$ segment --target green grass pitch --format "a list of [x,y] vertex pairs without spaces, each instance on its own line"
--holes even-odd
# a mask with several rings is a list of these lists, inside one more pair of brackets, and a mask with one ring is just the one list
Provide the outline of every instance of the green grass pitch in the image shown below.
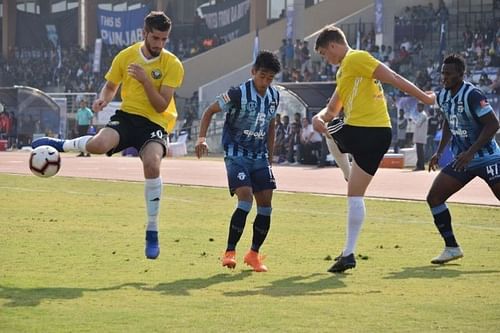
[[466,256],[452,265],[434,266],[428,261],[442,250],[443,246],[425,202],[366,199],[367,216],[358,246],[358,267],[343,274],[332,274],[325,272],[344,244],[346,198],[305,194],[275,193],[271,230],[262,251],[267,256],[268,273],[253,273],[241,261],[250,243],[255,206],[249,216],[244,235],[238,246],[236,270],[230,271],[221,267],[219,258],[225,247],[229,218],[236,204],[226,189],[174,186],[165,186],[160,218],[161,255],[157,261],[146,260],[143,253],[145,213],[142,183],[103,181],[58,177],[50,179],[0,174],[0,332],[374,332],[498,332],[500,328],[500,217],[498,207],[490,207],[450,204],[456,234]]

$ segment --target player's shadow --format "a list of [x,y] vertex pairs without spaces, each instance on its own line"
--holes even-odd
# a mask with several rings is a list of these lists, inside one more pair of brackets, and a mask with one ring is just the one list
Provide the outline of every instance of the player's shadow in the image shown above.
[[416,267],[403,267],[401,271],[394,272],[390,272],[389,275],[384,277],[384,279],[405,279],[414,278],[427,279],[431,279],[454,278],[463,275],[486,274],[496,274],[500,272],[500,271],[496,270],[482,270],[470,271],[458,270],[453,267],[460,266],[457,264],[447,264],[446,266],[442,265],[441,266],[431,265]]
[[31,306],[38,306],[43,300],[65,300],[74,299],[82,297],[84,292],[95,292],[102,291],[117,290],[127,286],[131,286],[137,288],[143,284],[135,283],[129,283],[116,286],[103,288],[68,288],[58,287],[54,288],[50,287],[44,288],[28,288],[8,287],[0,285],[0,299],[6,299],[9,301],[4,306],[12,307]]
[[183,296],[189,296],[191,290],[198,290],[206,288],[216,284],[242,280],[251,275],[252,271],[244,271],[235,274],[225,273],[221,273],[210,277],[204,278],[183,279],[165,283],[160,283],[153,287],[149,287],[139,286],[140,289],[147,291],[155,291],[170,295]]
[[252,290],[223,292],[225,296],[234,297],[261,295],[275,297],[298,296],[309,296],[331,294],[339,294],[340,292],[334,290],[346,287],[346,284],[341,280],[346,276],[342,275],[336,275],[333,279],[331,274],[326,275],[326,274],[315,273],[304,276],[295,276],[283,279],[273,281],[268,285],[262,286]]

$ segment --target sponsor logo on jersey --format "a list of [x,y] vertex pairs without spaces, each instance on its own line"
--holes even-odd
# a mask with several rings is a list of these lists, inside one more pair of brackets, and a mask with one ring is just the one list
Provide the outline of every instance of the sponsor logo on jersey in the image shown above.
[[258,139],[263,139],[265,137],[266,133],[262,130],[261,130],[257,132],[251,131],[253,130],[244,130],[243,133],[248,136],[252,136]]
[[115,120],[116,121],[109,121],[107,125],[110,126],[116,126],[120,124],[120,122]]
[[156,80],[156,79],[160,79],[162,77],[162,73],[161,73],[160,69],[155,69],[151,71],[151,77]]
[[468,133],[467,130],[459,128],[455,129],[450,129],[451,133],[454,135],[462,137],[468,137]]
[[460,101],[457,105],[457,111],[458,113],[462,113],[464,110],[464,105],[462,101]]

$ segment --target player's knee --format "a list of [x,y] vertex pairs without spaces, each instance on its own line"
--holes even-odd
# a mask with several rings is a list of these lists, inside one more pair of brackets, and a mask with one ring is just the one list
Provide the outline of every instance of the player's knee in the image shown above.
[[428,204],[430,207],[434,207],[442,203],[442,202],[441,198],[432,191],[430,191],[427,195],[426,200]]
[[146,178],[156,178],[160,176],[160,168],[152,165],[144,165],[143,170],[144,170],[144,174]]
[[113,148],[106,143],[107,142],[93,138],[87,142],[85,149],[86,147],[87,152],[95,154],[102,154],[106,153]]

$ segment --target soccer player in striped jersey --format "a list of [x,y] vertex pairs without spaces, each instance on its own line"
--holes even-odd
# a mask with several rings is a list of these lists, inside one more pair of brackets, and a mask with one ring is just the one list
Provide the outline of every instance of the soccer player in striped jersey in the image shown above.
[[226,251],[222,259],[222,265],[229,268],[236,268],[236,247],[245,227],[246,219],[255,198],[257,206],[257,213],[253,226],[253,235],[251,248],[244,257],[244,262],[253,268],[257,272],[266,272],[267,268],[263,263],[263,257],[258,253],[270,229],[272,193],[276,186],[271,166],[275,134],[275,118],[280,96],[278,91],[271,85],[276,74],[280,72],[281,66],[277,57],[271,51],[261,51],[257,56],[252,68],[252,78],[239,86],[231,88],[217,97],[215,102],[208,107],[201,118],[199,136],[195,148],[198,159],[208,153],[208,146],[206,142],[206,134],[213,115],[222,111],[226,113],[222,137],[222,141],[229,188],[232,197],[235,193],[239,202],[231,217]]
[[[336,76],[336,88],[326,108],[313,117],[313,124],[316,131],[330,134],[337,144],[342,153],[350,153],[353,159],[349,177],[347,193],[348,201],[347,232],[345,246],[342,252],[328,271],[334,273],[343,271],[356,267],[356,262],[354,254],[356,246],[365,217],[364,195],[380,164],[392,141],[391,123],[383,90],[382,83],[387,83],[417,98],[426,104],[434,103],[435,96],[433,92],[424,92],[409,81],[392,70],[365,51],[351,49],[342,30],[332,25],[324,28],[318,36],[315,47],[316,51],[331,64],[339,66]],[[342,109],[344,114],[344,125],[332,122]]]
[[499,121],[482,91],[469,82],[464,81],[465,61],[460,55],[450,54],[444,60],[441,71],[443,87],[437,95],[437,103],[441,108],[444,114],[443,134],[436,152],[431,158],[429,165],[429,171],[436,170],[441,155],[451,138],[451,148],[455,159],[442,169],[434,181],[427,196],[427,200],[434,218],[434,222],[444,241],[445,247],[442,253],[430,261],[434,264],[442,264],[463,257],[463,252],[456,240],[452,229],[450,212],[446,204],[447,199],[462,188],[474,178],[479,177],[485,181],[500,201],[500,149],[495,139],[496,134],[499,128]]

